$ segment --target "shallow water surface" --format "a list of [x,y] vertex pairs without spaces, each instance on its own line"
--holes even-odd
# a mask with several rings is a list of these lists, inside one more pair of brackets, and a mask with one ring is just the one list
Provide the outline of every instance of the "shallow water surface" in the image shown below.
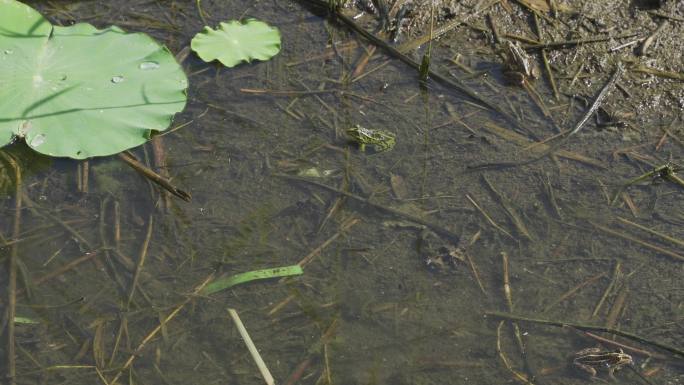
[[[622,189],[626,182],[670,161],[677,168],[682,162],[682,82],[634,70],[641,65],[682,73],[682,23],[674,21],[648,56],[638,57],[629,49],[609,51],[629,39],[618,39],[546,51],[559,91],[556,99],[546,75],[529,82],[538,94],[504,81],[505,67],[484,13],[498,26],[498,38],[536,37],[533,16],[516,2],[496,5],[442,36],[432,47],[431,69],[470,86],[511,119],[432,79],[421,88],[417,71],[365,41],[317,9],[295,1],[201,1],[203,15],[212,26],[223,20],[255,17],[281,29],[282,52],[270,61],[244,64],[228,70],[190,54],[182,63],[190,81],[187,106],[173,124],[185,126],[160,138],[173,184],[193,194],[189,203],[164,195],[115,156],[82,162],[33,156],[21,142],[4,149],[18,159],[23,171],[21,220],[17,239],[13,237],[16,198],[10,165],[3,163],[0,229],[3,262],[15,251],[19,259],[17,315],[39,323],[17,325],[17,384],[137,383],[142,384],[258,384],[263,382],[226,309],[236,308],[277,384],[498,384],[533,377],[532,383],[579,384],[591,380],[571,364],[574,353],[589,346],[618,349],[611,341],[601,343],[578,330],[527,322],[509,323],[488,312],[511,312],[531,318],[624,330],[682,351],[683,336],[684,188],[652,176]],[[204,25],[194,1],[130,1],[31,2],[55,23],[87,22],[149,33],[178,54]],[[623,0],[611,3],[615,16],[591,2],[573,2],[574,13],[548,14],[539,20],[545,42],[632,33],[645,37],[658,26],[647,11]],[[642,375],[655,384],[683,382],[682,357],[644,342],[618,338]],[[598,124],[593,117],[552,156],[517,167],[468,168],[485,163],[529,160],[548,147],[538,142],[575,127],[620,60],[628,68],[603,103]],[[210,277],[304,262],[303,276],[250,283],[207,296],[194,293]],[[347,129],[358,125],[395,134],[397,144],[387,151],[362,150],[348,139]],[[632,371],[624,368],[614,374],[625,383],[646,383]],[[142,161],[153,164],[153,148],[149,145],[133,150]],[[682,17],[682,11],[672,2],[656,12]],[[461,19],[474,10],[476,1],[459,2]],[[375,28],[372,14],[356,19],[361,26]],[[420,63],[426,45],[406,55]],[[2,270],[0,284],[6,290],[8,271]],[[598,125],[607,119],[619,120],[622,125]],[[541,63],[542,53],[533,50],[532,60]],[[515,333],[517,327],[525,352],[521,353]]]

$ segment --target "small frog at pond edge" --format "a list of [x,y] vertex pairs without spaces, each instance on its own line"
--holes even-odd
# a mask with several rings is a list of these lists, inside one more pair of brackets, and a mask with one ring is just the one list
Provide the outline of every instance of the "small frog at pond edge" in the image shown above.
[[372,147],[377,152],[382,152],[390,150],[394,147],[396,140],[394,134],[380,130],[367,129],[359,125],[357,125],[346,130],[347,136],[348,134],[352,142],[356,143],[361,151],[365,151],[367,145]]
[[582,349],[576,353],[573,360],[574,366],[590,375],[592,379],[596,378],[598,369],[604,369],[608,371],[608,376],[614,381],[614,372],[626,365],[633,365],[633,358],[628,354],[624,353],[622,349],[611,351],[606,351],[596,347]]
[[504,43],[503,52],[505,63],[504,75],[510,83],[517,85],[522,85],[530,79],[539,79],[540,71],[537,65],[534,61],[517,42],[505,41]]

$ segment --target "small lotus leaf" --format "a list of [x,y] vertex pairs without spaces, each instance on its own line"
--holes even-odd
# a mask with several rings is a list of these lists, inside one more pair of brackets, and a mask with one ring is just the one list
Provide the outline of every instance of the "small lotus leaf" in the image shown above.
[[150,136],[152,130],[163,131],[169,126],[175,113],[183,109],[186,102],[187,78],[171,53],[164,47],[145,34],[126,32],[115,26],[100,30],[89,24],[78,24],[68,27],[53,26],[35,10],[15,0],[0,0],[0,147],[17,137],[24,138],[30,148],[47,155],[80,159],[96,156],[111,155],[144,143]]
[[243,61],[249,62],[253,59],[262,60],[267,60],[274,56],[280,51],[281,41],[278,29],[256,19],[249,19],[243,24],[236,20],[220,23],[220,27],[216,30],[206,27],[191,40],[191,47],[201,59],[207,62],[218,60],[227,67],[233,67]]

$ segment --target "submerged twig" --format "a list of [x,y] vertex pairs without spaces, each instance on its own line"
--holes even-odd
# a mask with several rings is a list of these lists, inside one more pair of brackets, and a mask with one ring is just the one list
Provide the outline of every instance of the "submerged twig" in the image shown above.
[[596,317],[606,299],[607,299],[621,274],[621,265],[620,261],[616,261],[612,277],[609,284],[606,288],[603,295],[597,303],[593,312],[592,313],[592,317]]
[[515,227],[518,233],[523,236],[526,240],[531,241],[532,237],[524,222],[521,217],[513,206],[509,199],[502,193],[498,191],[495,187],[486,177],[483,173],[482,178],[486,185],[499,201],[502,206],[504,210]]
[[332,236],[326,240],[321,244],[300,260],[297,264],[302,267],[309,263],[324,249],[328,246],[343,234],[350,228],[359,222],[359,219],[355,218],[350,218],[344,222],[340,225],[340,229]]
[[32,211],[36,215],[45,217],[49,219],[64,228],[68,232],[81,244],[90,249],[94,249],[93,248],[89,241],[86,239],[67,222],[52,214],[46,210],[37,210],[40,206],[33,202],[26,192],[22,190],[22,198],[25,203],[27,208]]
[[321,183],[304,178],[285,174],[273,174],[273,176],[290,180],[302,182],[322,188],[342,195],[390,214],[395,215],[425,226],[442,236],[458,243],[458,237],[453,232],[442,226],[433,222],[425,220],[412,214],[373,202],[367,199],[349,192]]
[[[13,243],[10,248],[10,253],[7,267],[8,271],[7,306],[7,334],[6,343],[7,373],[6,377],[8,385],[14,385],[16,382],[16,351],[15,328],[17,285],[18,245],[18,243]],[[12,235],[12,239],[19,239],[21,230],[22,196],[22,177],[20,167],[12,157],[0,151],[0,155],[12,166],[15,176],[15,194],[14,217]]]
[[563,294],[558,298],[548,305],[542,310],[542,313],[545,313],[555,306],[566,300],[583,288],[598,280],[602,278],[607,274],[604,273],[600,273],[593,276],[577,285],[569,290]]
[[118,155],[122,160],[145,177],[168,191],[172,194],[188,202],[191,200],[191,195],[188,193],[176,187],[167,179],[156,173],[137,160],[127,152],[125,152]]
[[[512,292],[510,284],[509,263],[508,254],[505,252],[501,252],[503,272],[503,288],[506,304],[508,311],[512,313],[514,310],[512,299]],[[511,321],[511,325],[512,325],[516,342],[520,353],[523,360],[524,366],[528,376],[527,378],[530,383],[534,380],[534,375],[531,370],[525,346],[520,328],[516,321]]]
[[663,360],[669,358],[662,354],[657,353],[637,348],[633,346],[618,342],[611,339],[606,338],[593,333],[585,331],[581,331],[582,334],[588,337],[600,342],[600,343],[621,348],[628,351],[641,355],[655,358]]
[[[150,140],[153,154],[154,165],[160,175],[166,179],[170,179],[166,161],[166,154],[163,142],[163,136],[155,136]],[[161,191],[161,197],[163,204],[162,210],[169,210],[171,207],[171,200],[168,191]]]
[[614,327],[618,322],[626,301],[629,291],[627,286],[623,286],[616,297],[608,314],[605,323],[606,327]]
[[663,248],[632,237],[609,228],[590,221],[593,226],[611,235],[628,240],[632,242],[636,243],[645,247],[676,259],[680,261],[684,261],[684,255],[679,254],[669,250]]
[[41,276],[32,280],[32,285],[37,286],[49,280],[61,275],[77,266],[82,263],[90,260],[95,257],[99,254],[101,250],[95,250],[90,252],[89,252],[80,257],[75,259],[68,263],[58,268],[51,272]]
[[545,43],[536,44],[528,45],[523,48],[527,50],[536,49],[555,49],[568,48],[573,47],[577,45],[590,43],[594,43],[613,40],[617,39],[628,38],[638,35],[634,33],[625,34],[616,36],[612,36],[592,38],[571,40]]
[[[489,296],[480,277],[479,270],[473,259],[471,258],[470,253],[464,252],[465,257],[468,262],[474,277],[479,287],[485,296]],[[472,246],[480,237],[481,233],[481,230],[478,230],[473,236],[468,243],[468,247]]]
[[[534,152],[538,152],[543,151],[549,148],[549,145],[539,142],[532,142],[520,134],[497,125],[492,122],[487,122],[481,127],[503,139],[508,140],[520,146],[526,146],[525,149]],[[595,159],[576,153],[560,149],[555,155],[569,160],[573,160],[579,162],[595,167],[603,169],[607,168],[602,163]]]
[[148,220],[146,233],[145,238],[141,247],[140,255],[137,262],[131,283],[130,289],[127,300],[126,305],[126,310],[130,306],[138,284],[139,278],[145,262],[149,245],[150,243],[153,227],[153,220],[154,216],[150,215]]
[[200,17],[205,26],[207,26],[209,25],[204,12],[201,6],[201,0],[196,0],[196,6],[198,13],[198,14]]
[[471,203],[485,218],[493,227],[509,237],[510,238],[514,240],[515,240],[515,237],[514,237],[507,231],[497,224],[477,202],[467,194],[466,193],[466,197]]
[[618,221],[635,227],[645,231],[662,238],[679,246],[684,248],[684,241],[667,235],[644,226],[621,217],[617,217]]
[[[560,96],[552,70],[548,59],[548,55],[546,49],[541,49],[541,55],[544,69],[546,73],[552,90],[556,101],[560,100]],[[533,19],[536,33],[540,40],[542,40],[542,32],[541,25],[539,21],[539,16],[535,13],[533,14],[534,18]]]
[[509,313],[492,311],[484,313],[485,315],[499,318],[546,325],[561,327],[565,327],[569,326],[584,331],[594,331],[607,333],[622,337],[659,348],[674,354],[679,359],[684,360],[684,350],[679,348],[645,338],[633,333],[620,330],[608,327],[568,322],[543,319],[527,317],[520,315]]
[[684,81],[684,74],[682,73],[663,70],[658,69],[644,66],[640,65],[629,69],[633,72],[644,73],[664,78],[667,78],[677,80]]
[[502,336],[501,330],[505,322],[504,321],[500,321],[497,327],[497,340],[496,349],[499,356],[507,370],[512,373],[517,380],[522,382],[526,384],[531,384],[530,380],[528,379],[526,375],[512,368],[511,364],[507,357],[503,351],[501,341],[501,334]]

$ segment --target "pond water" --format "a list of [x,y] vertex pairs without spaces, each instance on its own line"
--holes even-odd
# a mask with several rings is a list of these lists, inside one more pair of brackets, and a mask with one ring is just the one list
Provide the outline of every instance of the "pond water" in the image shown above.
[[[187,108],[173,122],[178,129],[160,138],[172,184],[192,194],[190,203],[162,193],[117,157],[95,158],[86,163],[34,155],[20,142],[3,150],[17,158],[23,174],[21,220],[15,233],[16,203],[11,165],[3,161],[0,239],[2,305],[7,305],[8,263],[11,253],[18,255],[17,315],[38,323],[16,323],[16,384],[123,384],[264,384],[226,309],[236,309],[277,384],[494,384],[519,382],[573,384],[590,382],[590,375],[571,364],[578,350],[599,346],[607,363],[595,364],[599,378],[607,379],[619,343],[633,358],[638,374],[624,367],[614,374],[622,383],[684,383],[683,356],[655,346],[652,341],[683,350],[684,290],[684,187],[662,177],[649,176],[627,187],[625,183],[660,166],[680,167],[683,157],[683,82],[667,75],[644,72],[644,68],[662,68],[669,74],[682,74],[683,9],[672,1],[656,11],[639,8],[632,2],[572,2],[573,13],[538,13],[546,42],[633,34],[629,37],[546,50],[559,92],[556,98],[543,67],[539,79],[526,79],[527,88],[510,84],[495,38],[536,37],[531,11],[517,3],[501,2],[454,28],[432,45],[431,70],[466,84],[508,117],[450,87],[431,80],[422,88],[417,71],[304,2],[288,1],[201,1],[202,16],[213,26],[225,20],[255,17],[281,29],[282,52],[269,61],[224,68],[190,54],[181,62],[190,80]],[[30,2],[54,23],[66,25],[79,21],[149,33],[178,54],[204,25],[196,1]],[[527,161],[545,152],[546,144],[530,145],[576,127],[620,60],[628,67],[601,105],[598,124],[594,117],[559,145],[555,155],[512,167],[471,168],[484,163]],[[209,278],[296,264],[304,264],[303,276],[247,283],[210,295],[192,294]],[[510,312],[530,318],[623,330],[642,337],[644,341],[598,333],[611,341],[601,343],[577,329],[503,320],[491,312]],[[357,125],[395,136],[395,146],[386,150],[353,144],[347,130]],[[617,46],[651,34],[665,20],[669,22],[646,57]],[[480,1],[452,2],[455,20],[475,11]],[[153,164],[153,148],[150,144],[132,151],[144,162]],[[354,19],[369,30],[376,24],[371,14]],[[419,63],[427,46],[406,53]],[[7,370],[7,343],[2,345],[2,370]],[[543,56],[535,50],[530,59],[540,64]],[[660,19],[648,12],[670,15],[675,19]],[[2,339],[7,340],[5,311]]]

